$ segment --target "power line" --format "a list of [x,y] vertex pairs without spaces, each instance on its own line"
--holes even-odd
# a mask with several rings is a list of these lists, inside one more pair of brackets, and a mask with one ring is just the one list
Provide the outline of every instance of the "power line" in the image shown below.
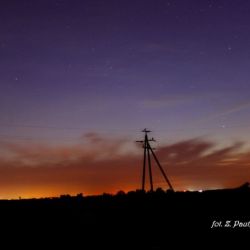
[[[8,127],[25,128],[32,128],[45,129],[62,130],[94,130],[110,132],[117,132],[124,131],[123,129],[118,129],[114,128],[110,129],[98,129],[91,127],[93,128],[87,127],[68,127],[50,126],[33,125],[19,124],[0,124],[0,127]],[[131,131],[138,132],[138,129],[127,129],[126,131]]]
[[[48,126],[36,125],[24,124],[0,124],[0,127],[4,127],[11,128],[9,127],[22,128],[29,128],[42,129],[63,130],[82,130],[97,131],[98,133],[111,134],[124,134],[124,132],[133,133],[138,133],[138,129],[123,129],[115,128],[107,129],[103,129],[84,127],[70,127]],[[233,126],[213,127],[188,128],[182,129],[160,129],[153,132],[156,133],[167,133],[167,132],[171,133],[176,132],[177,134],[180,133],[184,133],[189,131],[193,131],[218,130],[222,131],[224,130],[236,128],[246,128],[250,127],[250,125],[240,125],[238,124]],[[6,139],[33,140],[54,140],[73,141],[81,139],[79,137],[75,137],[67,136],[67,138],[63,138],[62,136],[54,137],[55,136],[45,137],[41,137],[26,135],[12,135],[0,134],[0,138]]]
[[72,127],[63,127],[53,126],[49,126],[33,125],[29,125],[13,124],[0,124],[0,127],[12,127],[29,128],[35,128],[48,129],[65,130],[77,130],[88,129],[88,128]]
[[71,141],[75,141],[81,139],[78,137],[64,137],[64,138],[60,136],[61,137],[42,137],[21,135],[10,135],[0,134],[0,138],[2,138],[2,140],[56,140]]
[[250,126],[250,125],[235,125],[231,126],[221,125],[222,126],[212,127],[203,127],[185,128],[175,129],[163,130],[159,130],[153,131],[157,133],[162,132],[168,132],[166,131],[173,132],[184,132],[192,130],[197,130],[195,131],[204,130],[222,130],[226,129],[241,128],[249,128]]
[[[115,132],[119,133],[122,131],[134,132],[138,132],[138,129],[120,129],[114,128],[106,129],[102,129],[90,127],[69,127],[51,126],[37,125],[19,124],[0,124],[0,127],[5,127],[30,128],[46,129],[61,130],[96,130],[104,132]],[[237,125],[232,125],[230,126],[224,125],[213,127],[197,127],[189,128],[169,129],[161,129],[157,130],[156,128],[155,133],[162,132],[179,132],[191,130],[215,130],[220,129],[220,130],[224,129],[239,128],[246,128],[250,127],[250,125],[243,125],[235,124]]]

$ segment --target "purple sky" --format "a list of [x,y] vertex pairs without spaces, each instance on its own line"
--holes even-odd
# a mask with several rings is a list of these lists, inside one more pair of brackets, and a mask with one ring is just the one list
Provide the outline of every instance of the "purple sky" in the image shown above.
[[146,127],[152,129],[160,144],[174,143],[182,140],[203,137],[221,144],[226,145],[239,141],[249,142],[250,112],[250,2],[246,0],[129,0],[125,1],[117,0],[73,0],[1,0],[0,8],[0,139],[5,142],[25,142],[30,141],[60,144],[77,143],[85,133],[93,132],[116,138],[128,137],[131,143],[142,136],[140,130]]
[[[66,136],[73,138],[79,134],[91,131],[117,133],[135,136],[136,131],[146,127],[159,132],[157,136],[171,139],[204,135],[241,136],[245,138],[250,119],[248,115],[250,103],[249,65],[250,43],[250,1],[183,1],[116,1],[63,1],[26,1],[1,1],[0,16],[1,38],[0,83],[1,135],[22,135],[34,137],[38,134],[51,137],[51,131],[55,137]],[[18,125],[69,128],[85,128],[82,130],[58,131],[47,128],[23,128]]]

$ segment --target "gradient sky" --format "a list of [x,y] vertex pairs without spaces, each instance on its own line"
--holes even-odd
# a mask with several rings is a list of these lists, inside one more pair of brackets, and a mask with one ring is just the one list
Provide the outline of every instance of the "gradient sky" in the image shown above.
[[[134,145],[134,141],[142,137],[141,130],[145,127],[152,129],[160,159],[168,170],[170,178],[178,189],[195,189],[227,187],[240,184],[250,178],[248,159],[249,152],[250,108],[250,2],[246,0],[150,0],[73,0],[2,0],[0,4],[0,185],[0,198],[44,196],[81,192],[88,194],[139,188],[142,152]],[[208,154],[210,162],[207,167]]]

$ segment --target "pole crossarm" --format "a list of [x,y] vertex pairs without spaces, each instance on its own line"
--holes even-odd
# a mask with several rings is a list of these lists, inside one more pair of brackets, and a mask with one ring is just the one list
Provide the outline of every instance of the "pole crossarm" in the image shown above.
[[165,172],[158,159],[149,142],[155,142],[155,139],[153,138],[148,139],[148,133],[152,132],[151,131],[145,128],[145,129],[141,131],[144,133],[144,140],[139,140],[135,142],[142,143],[143,145],[144,150],[143,161],[142,182],[142,190],[145,191],[146,177],[146,170],[148,165],[148,170],[150,185],[150,191],[153,191],[154,189],[153,177],[152,170],[152,164],[150,154],[151,153],[161,173],[164,178],[170,189],[170,190],[174,191],[173,187]]

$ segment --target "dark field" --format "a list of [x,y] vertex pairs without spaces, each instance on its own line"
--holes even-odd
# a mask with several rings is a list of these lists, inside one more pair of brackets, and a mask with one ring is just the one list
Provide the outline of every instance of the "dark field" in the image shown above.
[[[218,236],[226,234],[229,236],[237,234],[250,234],[250,199],[250,192],[248,184],[237,189],[197,192],[166,192],[159,190],[153,193],[144,193],[140,191],[119,194],[114,196],[107,195],[83,197],[79,195],[75,197],[63,196],[59,198],[24,200],[18,200],[0,201],[1,227],[1,240],[7,240],[9,246],[17,244],[23,247],[35,245],[41,247],[59,249],[63,247],[67,249],[163,249],[169,249],[168,245],[173,243],[177,246],[189,235],[195,236],[199,235]],[[213,221],[219,222],[218,227],[211,228]],[[226,221],[230,221],[229,227],[225,227]]]

